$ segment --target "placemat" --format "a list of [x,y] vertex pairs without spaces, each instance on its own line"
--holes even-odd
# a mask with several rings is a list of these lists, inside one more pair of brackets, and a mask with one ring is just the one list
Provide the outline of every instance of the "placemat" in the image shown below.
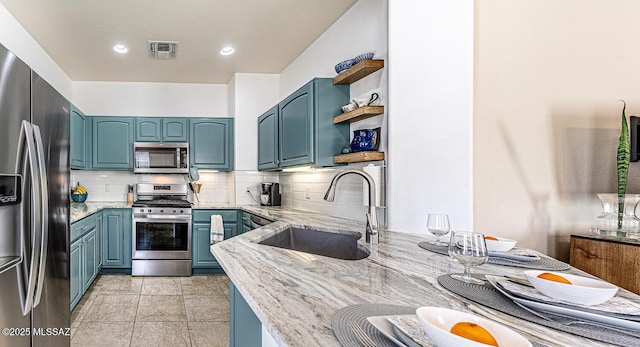
[[448,290],[467,299],[482,305],[521,319],[568,333],[607,343],[622,346],[640,346],[640,339],[612,330],[591,325],[566,325],[566,322],[577,320],[571,318],[559,316],[547,312],[543,313],[547,316],[553,317],[554,321],[545,320],[518,306],[499,292],[488,282],[483,285],[473,284],[454,279],[450,274],[438,276],[438,283]]
[[[415,314],[416,308],[408,306],[403,306],[383,304],[358,304],[347,306],[335,312],[332,318],[332,327],[334,334],[342,346],[349,347],[361,347],[362,345],[352,331],[349,325],[352,321],[357,323],[375,343],[377,347],[395,347],[396,345],[388,339],[373,326],[366,318],[372,316],[395,315],[414,315],[416,320]],[[417,346],[417,343],[407,343],[410,338],[396,333],[399,339],[411,346]],[[534,342],[532,342],[532,347],[546,347],[545,345]]]
[[[570,269],[570,265],[554,259],[546,257],[542,257],[538,260],[526,261],[521,261],[489,256],[487,263],[491,264],[523,268],[556,271],[564,271]],[[427,242],[421,242],[417,244],[422,248],[432,252],[444,255],[448,255],[448,247],[431,244]]]
[[416,307],[382,304],[374,304],[369,303],[365,304],[358,304],[347,306],[335,312],[332,318],[332,330],[342,346],[349,347],[361,347],[362,345],[357,338],[349,325],[352,322],[356,322],[379,347],[393,347],[396,345],[388,339],[377,330],[366,318],[372,316],[395,315],[415,314]]

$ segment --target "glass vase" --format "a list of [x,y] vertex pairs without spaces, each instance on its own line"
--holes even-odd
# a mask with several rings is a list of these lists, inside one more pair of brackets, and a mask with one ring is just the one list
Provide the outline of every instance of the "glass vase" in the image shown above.
[[[596,228],[600,235],[611,236],[635,238],[640,237],[640,219],[635,214],[636,207],[640,201],[640,194],[627,194],[621,197],[614,193],[607,194],[596,194],[601,202],[603,210],[601,214],[596,219]],[[619,207],[623,205],[623,210],[621,214],[622,218],[620,219]]]

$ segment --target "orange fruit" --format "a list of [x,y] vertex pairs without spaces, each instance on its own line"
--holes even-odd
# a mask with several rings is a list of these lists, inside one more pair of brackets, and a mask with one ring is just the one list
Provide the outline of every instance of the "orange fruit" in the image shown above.
[[471,322],[459,322],[454,325],[450,330],[451,333],[473,341],[481,343],[492,346],[498,347],[498,344],[494,337],[485,329],[479,325]]
[[485,236],[485,240],[489,240],[498,241],[498,238],[491,236]]
[[550,273],[545,272],[538,275],[537,277],[543,279],[551,281],[553,281],[566,284],[572,284],[570,281],[565,278],[561,276]]

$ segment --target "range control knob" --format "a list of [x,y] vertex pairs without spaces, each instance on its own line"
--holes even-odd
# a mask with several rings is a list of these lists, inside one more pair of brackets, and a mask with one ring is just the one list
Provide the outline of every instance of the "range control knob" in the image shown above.
[[151,213],[153,211],[150,209],[148,209],[148,213]]
[[162,209],[161,208],[160,213],[164,213],[164,210]]
[[171,212],[175,214],[176,212],[176,210],[175,209]]
[[180,210],[180,213],[183,214],[184,212],[184,210]]
[[144,209],[140,209],[140,212],[143,213],[144,211]]

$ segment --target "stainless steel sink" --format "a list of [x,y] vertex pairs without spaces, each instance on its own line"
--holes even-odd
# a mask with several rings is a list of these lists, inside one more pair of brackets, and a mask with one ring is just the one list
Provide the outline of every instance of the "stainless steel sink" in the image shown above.
[[369,251],[364,248],[358,248],[357,240],[362,236],[355,234],[344,234],[312,229],[306,229],[290,227],[257,243],[259,244],[299,251],[344,260],[356,260],[363,259],[369,256]]

